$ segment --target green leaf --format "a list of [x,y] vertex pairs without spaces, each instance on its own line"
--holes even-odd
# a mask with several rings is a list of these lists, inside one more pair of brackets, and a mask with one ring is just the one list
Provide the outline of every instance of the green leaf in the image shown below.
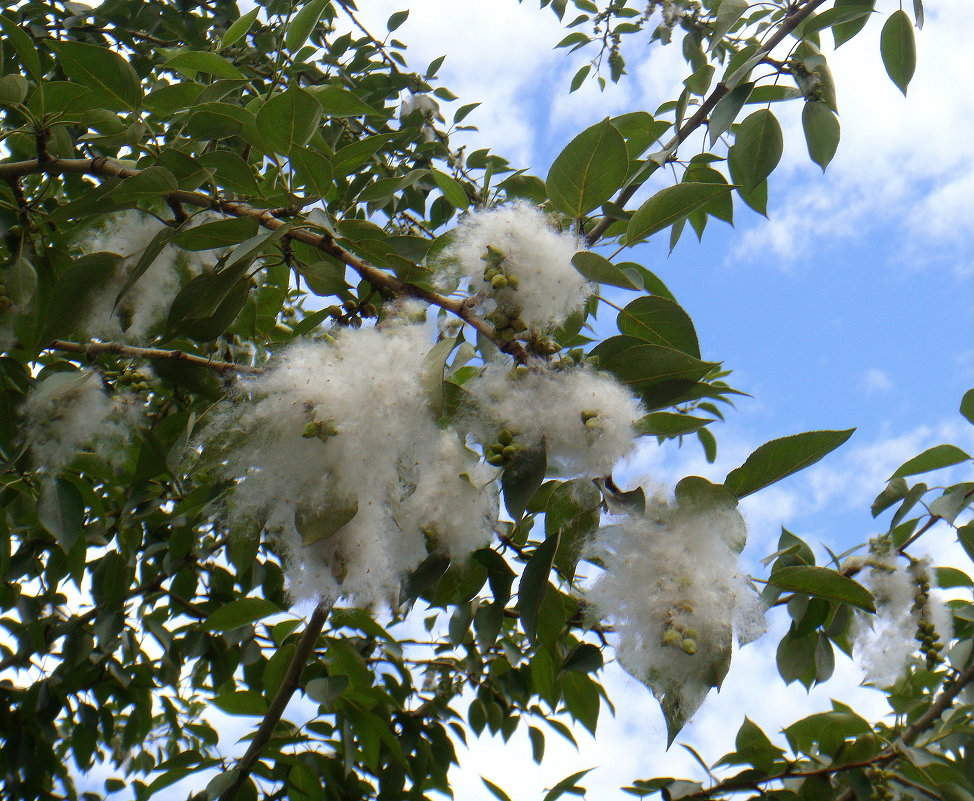
[[857,35],[866,25],[875,6],[875,0],[836,0],[833,11],[840,13],[846,9],[859,9],[862,5],[866,7],[867,13],[861,16],[856,16],[843,22],[837,22],[832,25],[834,44],[836,49],[844,43]]
[[602,495],[589,479],[574,479],[560,484],[549,496],[545,509],[545,533],[548,538],[557,536],[559,542],[553,565],[570,581],[574,578],[577,563],[581,556],[584,543],[599,525]]
[[42,337],[45,341],[64,336],[73,332],[77,324],[84,319],[92,299],[109,280],[116,274],[120,260],[117,255],[103,252],[98,252],[83,256],[72,263],[61,276],[54,287],[47,313],[47,323]]
[[855,429],[838,431],[812,431],[772,440],[756,449],[747,459],[742,466],[730,471],[723,482],[738,498],[742,498],[782,479],[817,462],[851,437]]
[[456,338],[447,338],[436,343],[431,349],[425,358],[423,370],[420,376],[420,383],[427,395],[434,419],[439,419],[443,413],[444,405],[444,371],[447,359],[458,343]]
[[689,214],[732,190],[730,185],[722,184],[687,182],[664,188],[652,196],[636,210],[629,222],[625,239],[627,244],[632,244],[648,237],[686,218]]
[[910,459],[899,467],[892,475],[891,479],[922,473],[954,465],[972,459],[967,453],[953,445],[946,444],[933,447]]
[[545,182],[551,202],[556,209],[573,217],[580,217],[610,199],[626,179],[628,168],[628,155],[625,140],[608,118],[583,131],[570,142],[554,160]]
[[111,191],[111,201],[118,207],[133,206],[144,200],[159,200],[169,193],[178,190],[176,178],[165,168],[158,166],[150,166],[123,180]]
[[261,106],[256,115],[258,130],[265,141],[279,153],[290,153],[294,147],[306,145],[316,130],[322,114],[321,106],[311,94],[295,87],[291,87],[284,92],[273,97]]
[[699,359],[700,355],[698,340],[691,318],[678,304],[668,299],[656,296],[644,296],[636,299],[619,312],[617,319],[618,330],[623,334],[685,353]]
[[294,519],[295,527],[300,534],[303,547],[307,547],[334,535],[357,515],[359,507],[357,496],[352,495],[339,502],[333,503],[326,509],[307,509],[299,506],[295,513]]
[[237,193],[245,195],[259,195],[259,189],[251,168],[240,156],[227,150],[214,150],[199,157],[200,163],[214,174],[216,184]]
[[105,48],[78,42],[47,40],[48,45],[52,48],[58,57],[60,67],[68,78],[96,91],[109,102],[109,107],[113,109],[136,110],[141,104],[143,94],[138,76],[130,63],[117,53]]
[[470,202],[465,190],[460,183],[450,176],[438,170],[432,170],[432,176],[434,181],[445,197],[455,208],[462,209],[466,209]]
[[39,523],[52,534],[63,551],[69,552],[82,535],[84,519],[84,502],[78,488],[71,482],[57,477],[52,481],[44,483],[37,511]]
[[190,78],[194,78],[199,71],[216,77],[241,79],[245,78],[244,74],[225,58],[213,52],[185,50],[170,57],[163,66],[168,69],[179,72]]
[[38,281],[36,271],[32,263],[22,255],[17,255],[10,266],[7,281],[7,291],[14,304],[20,308],[26,307],[34,296]]
[[888,75],[905,96],[916,67],[916,51],[912,24],[905,10],[899,9],[890,15],[883,27],[880,39],[881,56]]
[[317,24],[324,10],[328,4],[328,0],[310,0],[297,12],[288,24],[285,34],[284,41],[285,46],[289,52],[296,53],[304,44]]
[[214,221],[176,232],[171,241],[175,245],[185,250],[194,251],[202,251],[235,245],[257,234],[259,225],[253,217],[232,217],[221,220]]
[[333,85],[323,85],[315,87],[308,87],[307,91],[315,97],[326,116],[333,117],[386,116],[361,100],[353,93],[339,86]]
[[26,97],[28,92],[29,86],[25,78],[19,74],[11,74],[0,77],[0,104],[11,105],[16,105],[22,103]]
[[726,34],[749,8],[748,0],[721,0],[717,8],[716,19],[710,39],[708,50],[712,51],[723,39]]
[[780,568],[772,572],[768,579],[768,583],[780,589],[810,595],[828,600],[846,603],[869,612],[876,612],[873,595],[864,587],[853,580],[831,569],[816,566],[794,565]]
[[619,268],[600,254],[588,251],[581,251],[572,256],[572,264],[581,275],[587,279],[601,284],[615,286],[625,289],[638,291],[643,289],[642,283],[638,276],[633,276]]
[[243,306],[249,293],[249,282],[245,274],[247,263],[236,267],[202,273],[184,286],[173,300],[167,320],[167,334],[171,336],[181,332],[200,341],[210,341],[223,333]]
[[571,792],[576,795],[584,795],[584,791],[580,793],[576,791],[576,782],[594,768],[589,768],[572,774],[557,782],[544,796],[543,801],[554,801],[559,798],[567,792]]
[[313,700],[322,705],[329,707],[342,695],[349,685],[349,677],[342,674],[328,677],[315,679],[308,682],[305,688],[305,693]]
[[643,417],[636,426],[636,435],[643,436],[651,435],[666,438],[672,438],[692,433],[704,427],[713,421],[711,419],[670,412],[661,411],[648,414]]
[[387,19],[387,31],[392,32],[398,29],[405,22],[409,15],[409,10],[404,10],[402,11],[395,12]]
[[519,584],[517,606],[523,630],[528,637],[534,640],[537,633],[539,620],[539,611],[549,588],[549,576],[553,563],[558,544],[558,536],[554,535],[546,538],[536,549],[525,565]]
[[267,703],[262,694],[254,690],[244,690],[235,692],[229,692],[218,695],[212,699],[212,703],[223,712],[230,715],[253,716],[262,716],[267,710]]
[[514,461],[506,467],[501,477],[501,484],[504,495],[505,506],[512,519],[516,521],[520,519],[532,498],[543,482],[547,467],[545,443],[543,439],[538,447],[522,451]]
[[840,135],[840,125],[837,117],[825,103],[809,100],[804,105],[802,117],[803,128],[809,155],[812,161],[820,166],[824,172],[828,164],[834,156],[838,146]]
[[500,801],[512,801],[509,795],[500,787],[482,776],[481,780],[490,792]]
[[567,656],[561,667],[561,671],[586,673],[598,671],[603,667],[604,661],[601,651],[598,646],[590,643],[580,643]]
[[335,186],[331,162],[325,155],[314,149],[301,147],[296,147],[291,150],[289,158],[298,182],[303,185],[317,197],[326,197],[333,193]]
[[961,401],[959,409],[960,413],[971,423],[974,424],[974,388],[966,392]]
[[5,37],[5,43],[12,44],[26,70],[35,80],[40,81],[43,77],[43,70],[38,53],[30,36],[16,22],[5,16],[0,16],[0,27]]
[[260,10],[258,7],[241,16],[228,27],[221,40],[220,49],[223,49],[234,44],[242,38],[250,29]]
[[207,631],[226,632],[255,622],[264,618],[282,611],[276,604],[268,600],[260,598],[242,598],[228,603],[215,611],[200,623],[200,627]]
[[632,336],[615,336],[602,341],[590,354],[598,357],[600,368],[613,374],[634,392],[642,397],[650,410],[665,407],[680,397],[696,382],[712,370],[717,364],[702,361],[688,354],[669,348],[651,344]]
[[759,109],[751,114],[740,123],[735,133],[735,139],[728,156],[735,181],[739,181],[743,192],[747,193],[752,191],[767,178],[779,162],[783,149],[783,140],[781,128],[774,114],[767,109]]

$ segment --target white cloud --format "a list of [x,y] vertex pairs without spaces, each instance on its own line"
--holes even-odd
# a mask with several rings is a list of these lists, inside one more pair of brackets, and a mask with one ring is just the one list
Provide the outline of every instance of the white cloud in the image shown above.
[[[742,236],[732,258],[766,259],[769,254],[785,265],[804,261],[812,253],[820,253],[822,242],[858,239],[879,226],[898,231],[901,264],[929,263],[931,257],[968,243],[971,229],[970,209],[974,203],[974,140],[961,134],[974,128],[974,97],[945,76],[966,75],[971,65],[966,32],[974,22],[974,6],[964,0],[947,0],[930,9],[924,30],[917,32],[918,65],[906,99],[892,84],[882,66],[878,42],[882,19],[872,20],[861,35],[828,57],[837,87],[842,136],[838,152],[825,177],[809,163],[800,126],[798,103],[777,107],[785,132],[786,149],[780,176],[772,180],[771,221],[757,223]],[[969,270],[969,264],[955,264],[954,269]]]
[[[465,139],[474,147],[491,147],[493,151],[511,160],[514,167],[524,167],[534,164],[540,137],[537,100],[538,87],[553,85],[552,73],[563,61],[552,48],[564,35],[561,25],[549,9],[542,9],[510,0],[494,0],[488,3],[458,3],[447,0],[425,0],[411,5],[409,18],[394,35],[409,45],[405,55],[411,70],[422,72],[433,59],[448,54],[440,73],[442,84],[459,96],[456,105],[480,101],[481,105],[463,123],[480,127],[480,131],[467,134]],[[387,17],[404,6],[400,0],[379,0],[363,5],[359,17],[376,36],[383,36]],[[444,115],[450,121],[451,111]]]
[[881,393],[889,391],[893,386],[892,382],[887,374],[883,371],[877,368],[869,368],[866,373],[863,379],[864,390],[868,394]]

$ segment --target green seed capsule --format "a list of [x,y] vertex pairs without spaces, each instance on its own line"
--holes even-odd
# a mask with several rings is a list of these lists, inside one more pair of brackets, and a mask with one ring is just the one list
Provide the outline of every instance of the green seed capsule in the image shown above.
[[684,636],[691,639],[695,639],[699,636],[696,630],[692,628],[688,628],[684,630]]
[[500,455],[503,451],[504,445],[498,441],[487,446],[486,450],[488,455]]
[[318,435],[319,425],[316,421],[309,421],[305,426],[301,436],[304,438],[313,438]]
[[509,285],[511,289],[516,290],[519,288],[519,279],[516,275],[510,274],[507,277]]
[[690,655],[694,655],[697,651],[697,644],[695,640],[691,638],[684,638],[681,644],[681,648],[686,654]]
[[500,454],[494,454],[486,458],[487,463],[493,466],[498,467],[502,466],[506,463],[504,457]]
[[501,274],[497,274],[490,281],[491,287],[495,290],[502,290],[507,288],[509,283],[507,278]]
[[510,430],[506,429],[502,429],[498,434],[497,440],[500,444],[505,446],[509,445],[513,442],[514,436]]
[[599,416],[599,412],[591,410],[582,410],[580,416],[582,421],[586,422]]
[[664,631],[662,638],[662,643],[664,646],[677,647],[682,647],[683,637],[676,629],[671,628]]
[[502,453],[505,459],[512,459],[518,454],[521,449],[517,445],[509,444],[503,448]]

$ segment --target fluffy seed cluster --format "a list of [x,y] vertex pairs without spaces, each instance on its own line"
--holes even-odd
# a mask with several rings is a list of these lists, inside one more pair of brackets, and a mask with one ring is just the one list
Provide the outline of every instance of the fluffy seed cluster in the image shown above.
[[867,569],[862,578],[863,584],[874,594],[878,614],[858,616],[855,631],[854,655],[864,671],[867,680],[881,687],[891,686],[903,675],[918,649],[925,655],[928,668],[935,667],[951,632],[951,622],[949,612],[941,600],[930,593],[931,580],[929,563],[924,560],[914,560],[907,565],[890,546],[874,542],[872,551],[865,562]]
[[394,324],[387,328],[344,329],[332,343],[304,343],[291,346],[265,374],[242,385],[234,407],[211,421],[207,433],[208,447],[221,453],[220,472],[234,483],[227,509],[231,521],[256,520],[279,537],[283,550],[293,597],[347,598],[360,605],[395,604],[402,576],[435,550],[460,558],[490,541],[498,511],[493,469],[484,466],[452,431],[439,429],[432,419],[421,377],[429,341],[425,325]]
[[502,364],[493,363],[466,385],[475,404],[472,427],[480,440],[486,443],[501,430],[510,430],[515,436],[515,446],[535,447],[544,438],[549,462],[566,474],[600,476],[609,473],[616,464],[630,454],[634,447],[634,427],[644,413],[638,399],[613,378],[588,367],[579,367],[545,372],[531,371],[521,375]]
[[454,231],[454,241],[444,254],[444,258],[460,276],[469,281],[470,290],[484,299],[484,305],[488,313],[500,312],[507,319],[521,322],[528,328],[544,329],[561,323],[573,312],[578,310],[590,293],[589,285],[573,266],[570,259],[581,248],[576,236],[553,230],[544,213],[527,203],[517,202],[509,205],[468,214]]
[[94,229],[86,232],[78,244],[83,253],[108,252],[117,254],[124,259],[117,272],[95,296],[81,328],[87,336],[143,343],[159,331],[165,320],[170,306],[184,281],[216,262],[212,253],[190,253],[169,245],[164,248],[116,307],[116,300],[128,277],[151,240],[165,226],[155,218],[130,209],[114,215]]
[[116,462],[121,456],[139,413],[137,404],[124,398],[111,398],[105,391],[100,376],[86,369],[81,371],[56,373],[47,377],[35,386],[21,408],[25,433],[35,463],[52,474],[58,473],[87,446],[110,462]]
[[621,523],[600,529],[588,554],[605,568],[585,594],[599,616],[611,620],[618,634],[617,655],[621,665],[636,678],[649,685],[670,715],[684,720],[690,717],[712,687],[719,683],[720,666],[729,662],[734,632],[742,645],[755,639],[765,632],[764,605],[746,580],[737,558],[746,534],[744,521],[733,502],[679,495],[675,506],[658,497],[647,501],[645,514],[626,517]]

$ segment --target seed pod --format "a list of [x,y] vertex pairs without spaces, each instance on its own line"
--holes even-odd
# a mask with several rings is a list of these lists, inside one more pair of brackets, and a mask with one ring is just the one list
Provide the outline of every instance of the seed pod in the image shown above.
[[516,275],[512,274],[507,275],[508,281],[510,288],[516,291],[519,287],[519,279]]
[[497,440],[500,444],[505,446],[509,445],[513,442],[514,436],[510,430],[506,429],[502,429],[498,434]]
[[318,436],[319,424],[315,421],[309,421],[305,426],[302,433],[302,438],[314,438]]
[[682,647],[683,637],[676,629],[672,628],[665,630],[662,636],[662,645],[673,647]]
[[514,458],[518,454],[521,449],[518,445],[510,444],[503,448],[502,454],[507,460]]
[[681,648],[686,654],[690,655],[694,655],[697,651],[697,644],[695,640],[688,637],[683,639],[681,644]]
[[508,288],[508,280],[503,274],[496,274],[490,281],[491,287],[495,290],[502,290]]
[[587,422],[592,419],[596,418],[600,415],[598,411],[588,410],[582,410],[580,414],[581,419],[583,423]]
[[493,466],[498,467],[503,466],[506,460],[504,458],[501,454],[494,454],[486,458],[487,463]]

